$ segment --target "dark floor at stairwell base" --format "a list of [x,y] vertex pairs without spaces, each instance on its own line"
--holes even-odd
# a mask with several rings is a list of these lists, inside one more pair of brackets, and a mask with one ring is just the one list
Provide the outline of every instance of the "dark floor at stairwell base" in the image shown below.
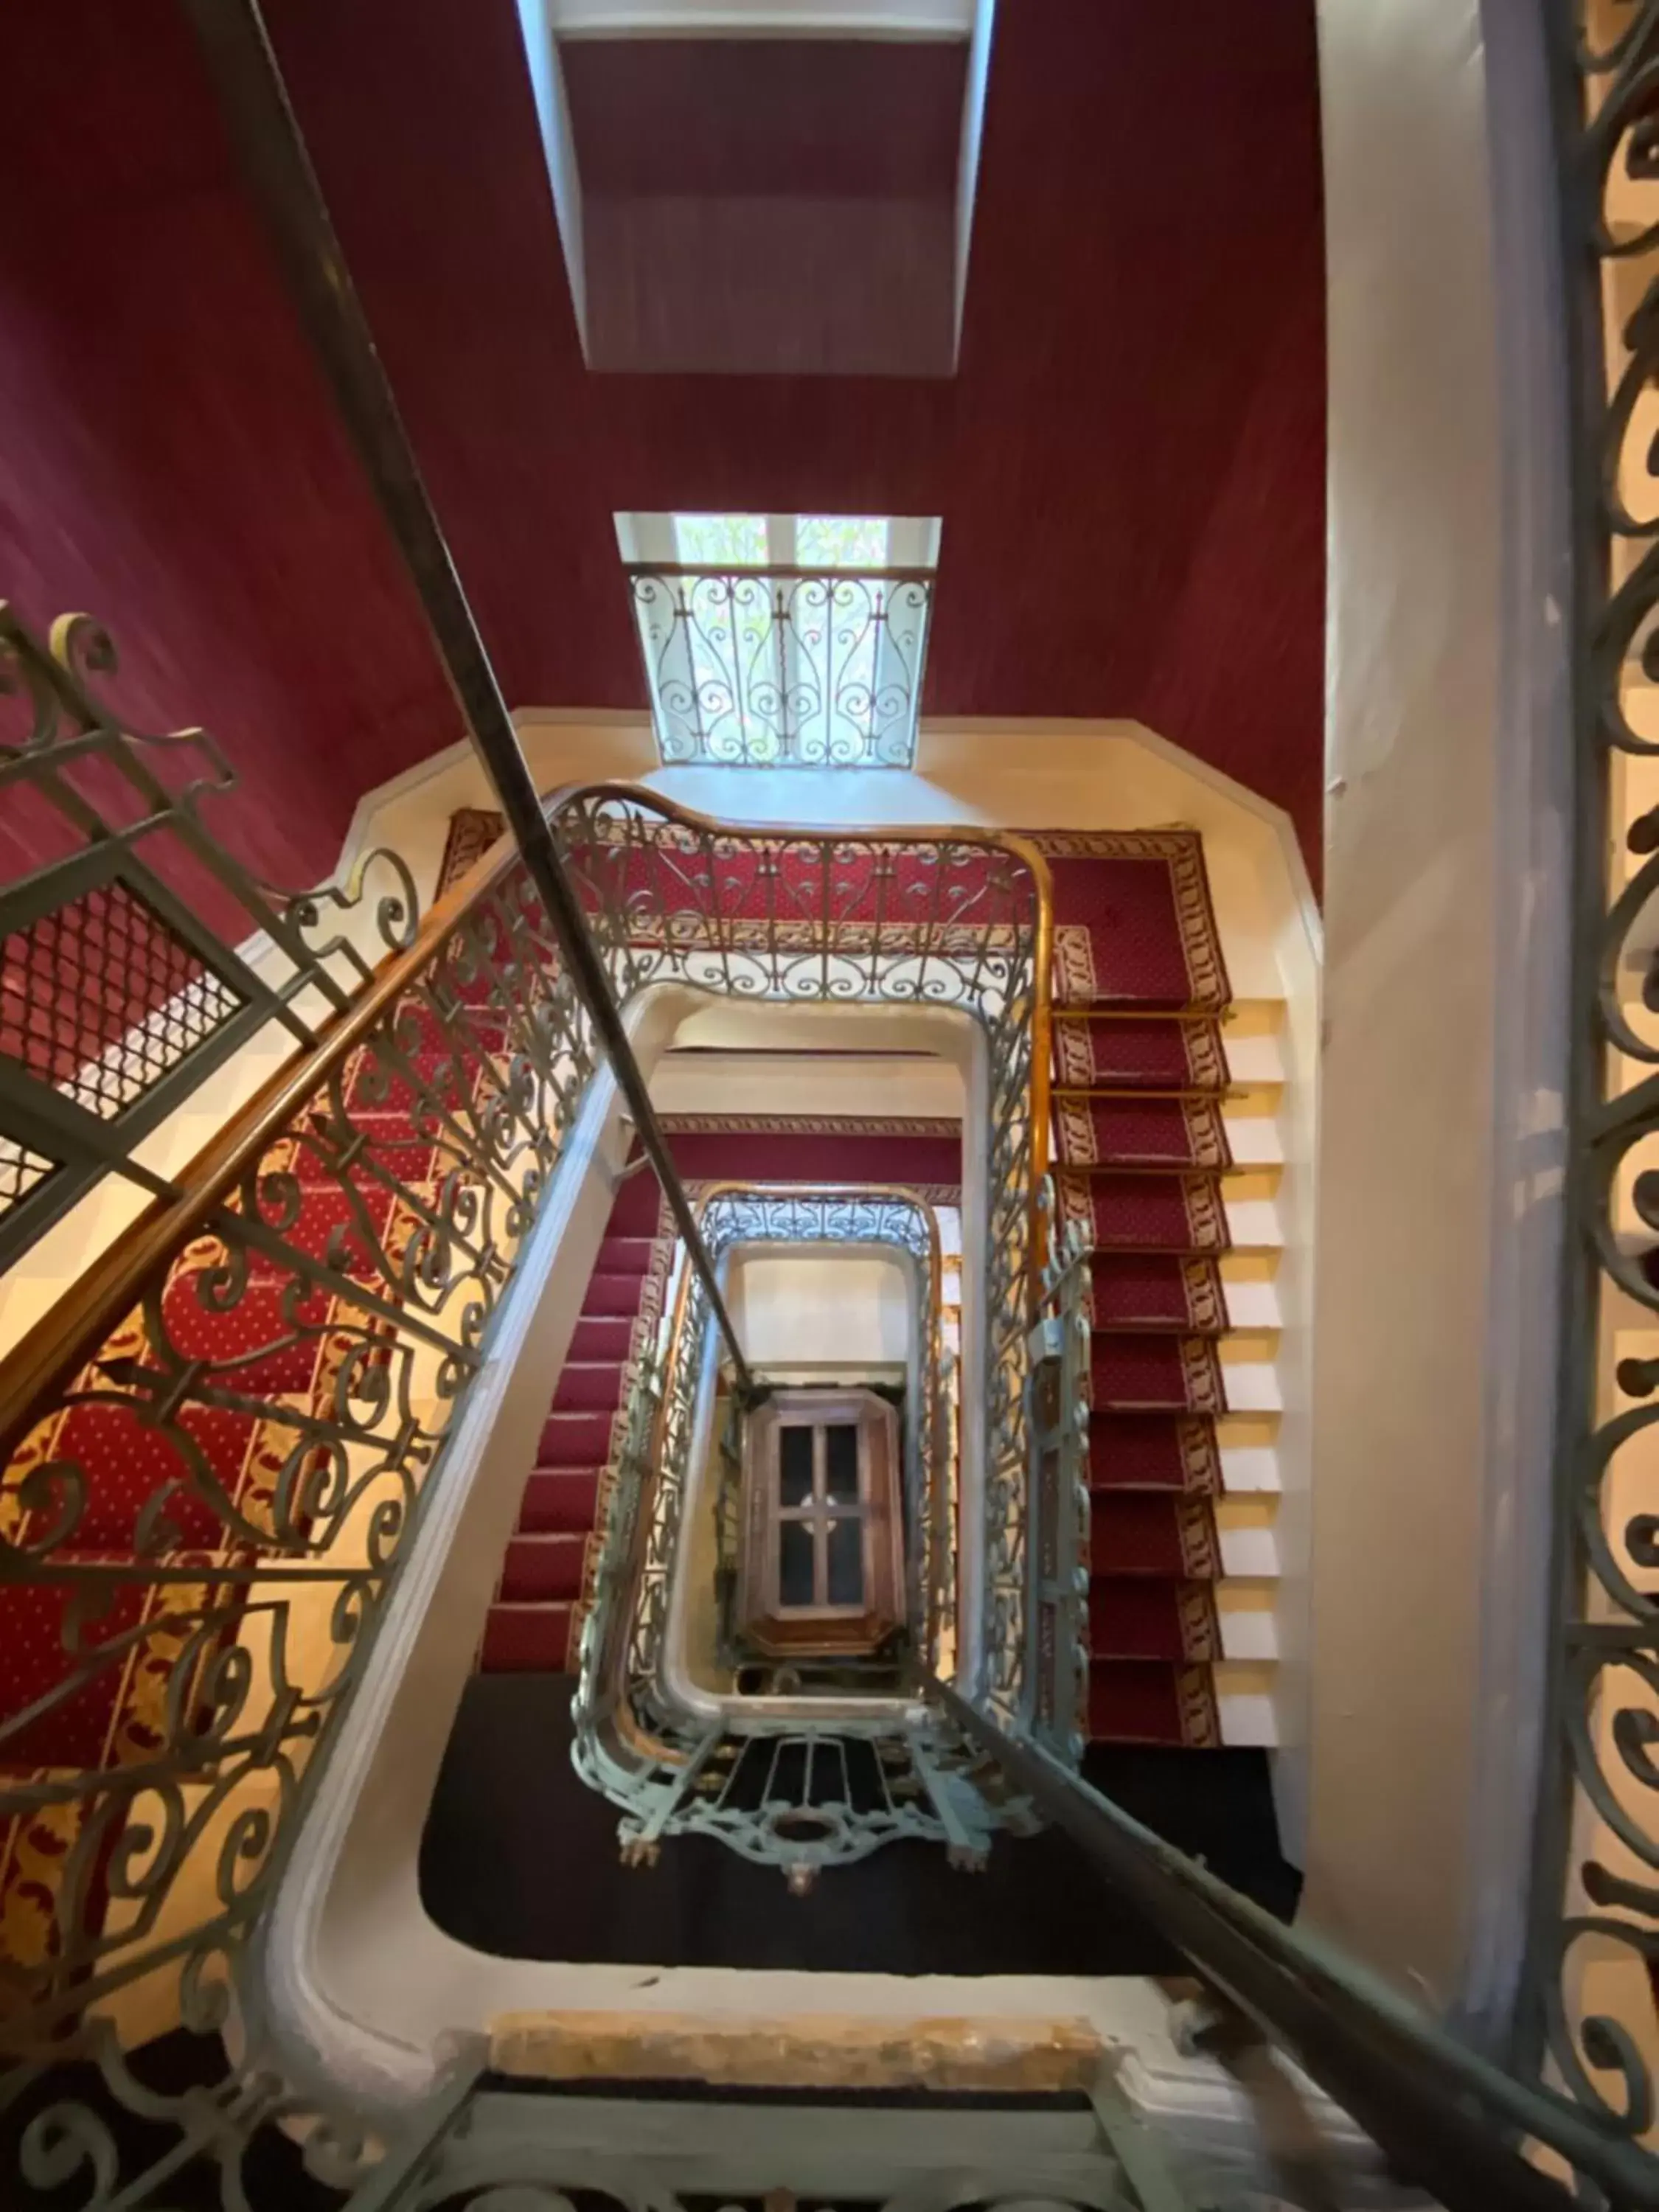
[[[1172,1972],[1182,1962],[1097,1877],[1069,1839],[1052,1831],[1028,1839],[998,1838],[982,1875],[950,1872],[937,1844],[892,1844],[854,1866],[824,1872],[806,1898],[792,1897],[779,1870],[752,1865],[713,1838],[672,1838],[653,1869],[626,1869],[618,1861],[616,1808],[582,1784],[571,1766],[570,1678],[526,1674],[476,1677],[467,1685],[422,1840],[421,1891],[428,1913],[451,1936],[489,1954],[588,1963],[938,1974]],[[1270,1910],[1286,1917],[1295,1905],[1299,1878],[1279,1854],[1265,1753],[1099,1746],[1089,1751],[1085,1774],[1127,1810]]]

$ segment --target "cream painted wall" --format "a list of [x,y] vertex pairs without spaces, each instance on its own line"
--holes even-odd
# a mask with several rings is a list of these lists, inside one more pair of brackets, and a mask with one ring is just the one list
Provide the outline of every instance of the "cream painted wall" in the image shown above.
[[896,1262],[877,1256],[817,1255],[805,1252],[780,1255],[743,1255],[735,1260],[727,1279],[729,1309],[749,1360],[759,1371],[871,1375],[884,1370],[902,1370],[908,1352],[910,1326],[907,1275]]
[[1537,10],[1469,0],[1321,0],[1320,15],[1329,253],[1329,787],[1322,1153],[1311,1446],[1310,1787],[1305,1917],[1476,2033],[1498,2040],[1510,2021],[1522,1932],[1536,1744],[1559,1206],[1565,736],[1559,614],[1565,560],[1553,208]]

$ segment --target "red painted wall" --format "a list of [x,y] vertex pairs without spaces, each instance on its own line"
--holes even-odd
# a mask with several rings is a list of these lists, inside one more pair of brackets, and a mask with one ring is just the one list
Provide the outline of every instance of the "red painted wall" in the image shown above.
[[[1006,0],[997,33],[960,373],[953,380],[595,377],[581,365],[511,0],[270,0],[268,13],[351,262],[509,698],[522,704],[635,706],[644,699],[610,521],[619,507],[940,513],[945,532],[926,707],[941,714],[1135,715],[1293,811],[1316,866],[1322,739],[1324,368],[1316,60],[1311,0],[1210,0],[1153,10],[1125,0]],[[8,56],[0,147],[15,216],[0,243],[0,584],[40,609],[89,602],[124,630],[143,708],[210,720],[245,770],[266,863],[303,878],[328,866],[356,793],[451,738],[454,725],[405,595],[239,201],[170,0],[32,0],[35,21]]]
[[[9,214],[0,237],[0,589],[40,628],[65,609],[89,609],[110,624],[122,653],[121,678],[104,687],[137,727],[207,726],[241,772],[242,793],[211,823],[268,878],[305,887],[331,870],[358,792],[455,738],[458,724],[415,605],[291,316],[218,130],[181,12],[168,0],[30,0],[8,20],[8,64],[0,70],[0,175]],[[0,803],[0,878],[13,875],[46,842],[21,805]],[[217,916],[238,937],[251,926],[238,908],[221,903]],[[0,702],[0,729],[13,735],[16,718]]]

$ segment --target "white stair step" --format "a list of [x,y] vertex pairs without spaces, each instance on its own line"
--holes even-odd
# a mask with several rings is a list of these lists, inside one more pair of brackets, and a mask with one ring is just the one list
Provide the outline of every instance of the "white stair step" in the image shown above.
[[1275,1202],[1269,1199],[1226,1200],[1223,1195],[1232,1249],[1243,1251],[1278,1251],[1283,1249],[1284,1239]]
[[1276,1705],[1272,1694],[1264,1691],[1225,1692],[1217,1686],[1217,1704],[1223,1744],[1227,1747],[1274,1747],[1278,1741]]
[[1232,1607],[1226,1607],[1224,1586],[1218,1595],[1218,1620],[1224,1659],[1238,1662],[1270,1662],[1278,1659],[1277,1620],[1271,1607],[1260,1606]]
[[1271,1281],[1248,1280],[1236,1282],[1223,1280],[1228,1323],[1232,1328],[1254,1330],[1279,1329],[1283,1324],[1276,1285]]
[[1218,1527],[1217,1533],[1223,1577],[1232,1578],[1276,1580],[1279,1574],[1279,1557],[1275,1528],[1270,1526]]
[[1273,1034],[1237,1034],[1224,1029],[1223,1042],[1230,1078],[1237,1085],[1281,1085],[1285,1079],[1279,1037]]
[[1277,1494],[1281,1487],[1277,1454],[1273,1447],[1259,1445],[1230,1446],[1224,1443],[1220,1447],[1221,1476],[1224,1491],[1231,1494]]
[[1224,1384],[1228,1411],[1234,1413],[1276,1413],[1282,1411],[1283,1401],[1276,1370],[1272,1364],[1252,1363],[1226,1364],[1224,1367]]
[[1236,1167],[1276,1167],[1283,1164],[1284,1149],[1277,1121],[1272,1115],[1258,1113],[1234,1115],[1229,1112],[1224,1115],[1226,1135]]

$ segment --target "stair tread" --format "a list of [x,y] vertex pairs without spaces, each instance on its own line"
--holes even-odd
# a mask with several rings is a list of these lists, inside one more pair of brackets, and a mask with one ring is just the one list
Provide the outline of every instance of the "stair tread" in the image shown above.
[[1176,1581],[1213,1579],[1220,1572],[1222,1559],[1213,1512],[1206,1498],[1149,1491],[1109,1490],[1091,1493],[1089,1561],[1091,1576],[1164,1577]]
[[542,1471],[587,1468],[610,1461],[615,1411],[591,1410],[551,1410],[544,1422],[538,1447],[537,1467]]
[[518,1604],[496,1602],[487,1617],[479,1662],[483,1673],[522,1672],[562,1673],[568,1670],[574,1607],[568,1604]]
[[511,1604],[571,1604],[581,1597],[588,1538],[582,1534],[540,1533],[516,1534],[509,1542],[504,1560],[497,1601]]
[[1096,1412],[1163,1410],[1212,1415],[1225,1410],[1228,1401],[1213,1339],[1202,1336],[1129,1331],[1093,1335],[1091,1346],[1090,1405]]
[[1173,1330],[1189,1334],[1218,1334],[1229,1326],[1231,1297],[1224,1287],[1216,1261],[1165,1254],[1097,1253],[1089,1262],[1085,1310],[1095,1333],[1127,1329]]
[[1232,1163],[1219,1104],[1212,1099],[1164,1098],[1090,1093],[1062,1095],[1055,1103],[1056,1159],[1066,1169],[1091,1173],[1107,1170],[1153,1173],[1196,1170],[1219,1173]]
[[1193,1414],[1096,1412],[1091,1415],[1089,1438],[1089,1482],[1093,1493],[1118,1489],[1164,1492],[1211,1492],[1219,1486],[1221,1468],[1213,1419]]
[[1054,1018],[1054,1080],[1058,1090],[1120,1089],[1154,1094],[1215,1094],[1224,1089],[1228,1072],[1219,1030],[1213,1020],[1183,1021],[1159,1016],[1100,1018],[1058,1012]]
[[1091,1661],[1088,1705],[1089,1733],[1093,1741],[1181,1745],[1191,1748],[1218,1747],[1223,1738],[1209,1668],[1155,1659],[1109,1658]]

